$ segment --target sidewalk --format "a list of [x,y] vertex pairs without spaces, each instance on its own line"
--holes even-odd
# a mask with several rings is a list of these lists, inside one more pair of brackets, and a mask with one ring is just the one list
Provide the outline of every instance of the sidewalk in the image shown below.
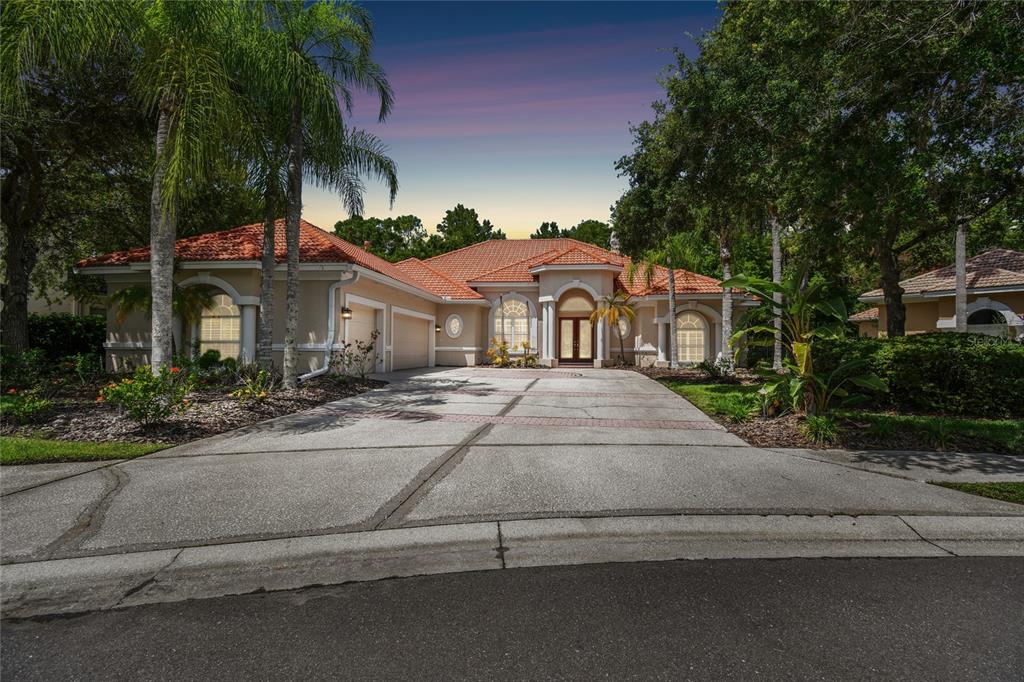
[[820,516],[690,515],[543,519],[460,524],[289,538],[3,565],[1,575],[4,618],[102,610],[138,605],[428,574],[588,563],[742,558],[1024,556],[1024,520],[1019,517],[951,516]]

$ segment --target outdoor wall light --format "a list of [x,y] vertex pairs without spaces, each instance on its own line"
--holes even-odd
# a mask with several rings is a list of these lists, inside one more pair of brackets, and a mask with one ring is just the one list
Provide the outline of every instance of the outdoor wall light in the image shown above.
[[440,325],[435,325],[435,333],[440,333],[442,328],[441,327]]
[[348,306],[343,306],[341,310],[341,315],[342,319],[347,320],[352,319],[352,311]]

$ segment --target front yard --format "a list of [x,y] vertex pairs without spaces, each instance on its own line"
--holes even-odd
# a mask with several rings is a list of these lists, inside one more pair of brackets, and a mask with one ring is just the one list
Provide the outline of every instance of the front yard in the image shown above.
[[837,435],[834,443],[815,442],[801,427],[802,419],[792,414],[767,419],[759,413],[757,396],[760,385],[753,378],[741,379],[739,383],[702,383],[701,373],[683,371],[663,377],[659,381],[703,410],[747,442],[762,447],[839,447],[850,449],[930,450],[1024,454],[1024,422],[1012,419],[992,419],[957,417],[931,414],[903,414],[895,412],[845,409],[836,412]]
[[130,459],[164,449],[167,445],[155,443],[138,443],[59,441],[35,438],[0,436],[0,464],[9,465]]

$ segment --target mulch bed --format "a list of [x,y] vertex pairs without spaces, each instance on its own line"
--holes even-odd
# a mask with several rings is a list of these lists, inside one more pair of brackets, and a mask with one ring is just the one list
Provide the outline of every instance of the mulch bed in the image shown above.
[[368,379],[336,380],[329,377],[315,377],[293,390],[278,389],[262,402],[240,402],[228,395],[231,389],[225,388],[198,390],[188,395],[191,405],[188,409],[161,422],[142,426],[120,413],[119,408],[95,400],[98,389],[78,389],[54,399],[55,407],[46,419],[37,423],[18,426],[7,424],[0,426],[0,435],[16,435],[54,439],[99,442],[157,442],[177,444],[207,437],[276,417],[302,411],[386,385],[386,382]]

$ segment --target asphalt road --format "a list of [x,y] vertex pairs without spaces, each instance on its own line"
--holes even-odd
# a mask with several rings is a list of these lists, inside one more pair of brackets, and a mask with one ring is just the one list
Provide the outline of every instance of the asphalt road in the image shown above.
[[4,680],[297,679],[947,679],[1019,679],[1024,664],[1024,560],[1007,558],[946,558],[940,559],[774,560],[691,561],[558,567],[433,576],[150,606],[70,617],[2,622],[0,672]]

